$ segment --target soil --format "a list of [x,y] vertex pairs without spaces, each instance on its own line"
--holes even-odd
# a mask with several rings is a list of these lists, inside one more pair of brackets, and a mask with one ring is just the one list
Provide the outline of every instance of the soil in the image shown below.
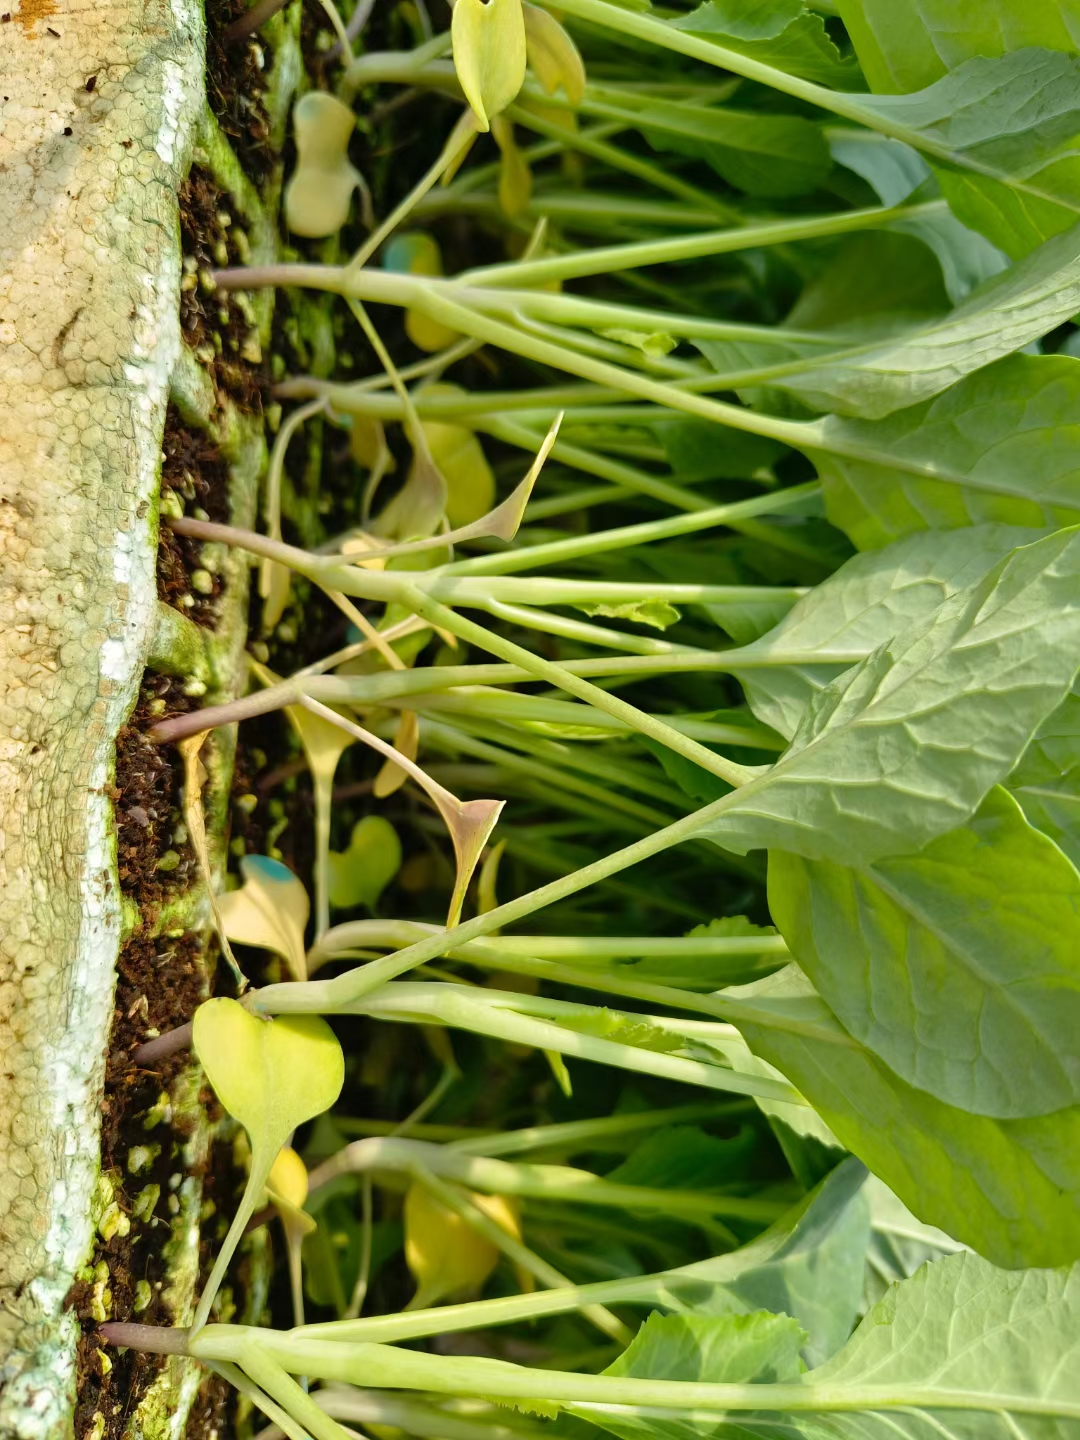
[[[230,518],[227,483],[228,468],[216,447],[204,433],[185,426],[175,406],[169,405],[162,445],[162,492],[171,491],[200,518],[227,523]],[[216,626],[223,587],[220,576],[204,569],[202,562],[202,543],[190,537],[178,536],[166,525],[161,525],[157,568],[158,598],[178,609],[204,628],[212,629]],[[190,577],[200,569],[210,580],[210,590],[193,588]]]
[[180,301],[181,336],[210,374],[217,394],[229,396],[242,410],[260,414],[262,406],[261,350],[256,326],[233,292],[216,292],[211,277],[214,269],[244,264],[246,249],[242,238],[244,219],[207,171],[194,165],[179,191],[181,240],[184,272]]

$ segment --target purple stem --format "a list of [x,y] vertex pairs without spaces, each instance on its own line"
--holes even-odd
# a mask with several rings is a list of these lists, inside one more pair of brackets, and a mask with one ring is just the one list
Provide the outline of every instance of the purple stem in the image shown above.
[[[133,1064],[140,1068],[152,1068],[158,1062],[183,1049],[191,1048],[193,1023],[189,1022],[144,1043],[133,1052],[132,1059]],[[150,1329],[156,1331],[157,1327],[134,1327],[144,1329]],[[120,1343],[134,1343],[125,1341]]]
[[146,1353],[169,1355],[187,1355],[189,1329],[113,1321],[101,1323],[98,1332],[107,1344],[126,1347]]

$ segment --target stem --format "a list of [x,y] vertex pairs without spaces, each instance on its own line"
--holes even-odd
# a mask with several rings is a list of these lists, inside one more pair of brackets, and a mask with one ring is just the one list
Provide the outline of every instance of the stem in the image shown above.
[[750,249],[841,235],[886,226],[892,222],[946,212],[946,202],[936,200],[921,204],[866,208],[824,216],[775,221],[711,231],[685,237],[659,239],[596,248],[527,262],[505,262],[466,270],[452,282],[456,285],[496,287],[507,284],[522,289],[547,283],[729,253]]
[[780,512],[819,497],[822,489],[817,482],[809,482],[789,489],[730,504],[713,506],[688,514],[616,528],[557,541],[462,560],[445,567],[443,574],[495,576],[552,564],[693,533],[720,526],[749,517]]
[[430,622],[487,651],[519,665],[531,675],[549,682],[630,725],[635,730],[654,739],[734,786],[744,784],[755,775],[755,771],[717,755],[703,746],[683,736],[664,723],[573,674],[560,665],[542,658],[492,632],[432,599],[417,585],[407,583],[401,591],[401,601]]

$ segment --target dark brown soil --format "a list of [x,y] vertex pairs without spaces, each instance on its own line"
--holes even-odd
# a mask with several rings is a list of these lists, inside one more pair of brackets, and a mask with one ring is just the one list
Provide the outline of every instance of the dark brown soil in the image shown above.
[[273,54],[266,40],[256,35],[228,41],[223,36],[228,26],[243,15],[249,7],[248,0],[206,0],[207,38],[207,59],[206,82],[209,105],[247,174],[257,185],[268,177],[276,160],[271,144],[270,127],[263,100],[266,87],[266,74],[272,68]]
[[[186,1061],[186,1055],[172,1056],[156,1074],[134,1069],[129,1053],[146,1038],[148,1029],[167,1030],[189,1019],[206,988],[198,938],[193,936],[144,938],[138,933],[125,945],[119,961],[112,1039],[102,1106],[102,1174],[112,1182],[114,1199],[130,1223],[130,1232],[99,1240],[89,1267],[107,1265],[108,1318],[169,1325],[173,1318],[160,1293],[167,1276],[161,1248],[169,1234],[171,1179],[185,1171],[180,1154],[188,1133],[167,1112],[149,1129],[146,1119]],[[82,1328],[78,1352],[78,1381],[75,1435],[86,1437],[99,1413],[105,1417],[105,1440],[123,1435],[128,1418],[163,1362],[157,1357],[99,1347],[95,1303],[103,1303],[94,1278],[76,1281],[68,1297]],[[136,1310],[141,1281],[150,1287],[149,1303]],[[132,1151],[142,1146],[142,1160],[136,1155],[132,1174]]]
[[182,253],[184,268],[180,304],[181,331],[184,340],[211,375],[217,393],[228,395],[240,408],[257,414],[261,411],[260,355],[257,331],[233,293],[215,291],[211,277],[213,269],[243,264],[247,253],[238,235],[245,218],[237,214],[229,196],[221,190],[208,172],[194,165],[179,191]]
[[[185,426],[175,406],[169,405],[162,445],[162,493],[173,491],[192,514],[199,510],[210,520],[227,523],[231,518],[228,500],[227,466],[213,442],[202,432]],[[159,537],[157,576],[159,599],[179,609],[197,623],[208,629],[215,629],[223,587],[221,577],[209,571],[212,587],[208,593],[191,585],[191,575],[202,568],[202,543],[190,537],[178,536],[166,525],[162,525]]]

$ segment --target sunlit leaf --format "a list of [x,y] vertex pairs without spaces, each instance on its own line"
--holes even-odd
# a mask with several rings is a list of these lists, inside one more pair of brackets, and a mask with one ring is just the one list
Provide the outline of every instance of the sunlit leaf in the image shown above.
[[454,62],[458,79],[482,132],[490,129],[490,120],[508,107],[516,97],[525,79],[526,61],[526,33],[521,0],[458,0],[454,7],[451,28]]
[[216,899],[225,934],[233,941],[271,950],[282,957],[295,978],[304,979],[306,974],[304,935],[310,911],[307,891],[297,877],[283,864],[266,856],[246,855],[240,861],[240,872],[244,882],[239,889],[221,894]]
[[362,183],[360,175],[348,160],[348,144],[355,125],[354,111],[326,91],[310,90],[296,102],[293,112],[293,128],[297,154],[297,166],[285,190],[283,203],[286,223],[294,235],[316,238],[334,235],[347,221],[353,190]]

